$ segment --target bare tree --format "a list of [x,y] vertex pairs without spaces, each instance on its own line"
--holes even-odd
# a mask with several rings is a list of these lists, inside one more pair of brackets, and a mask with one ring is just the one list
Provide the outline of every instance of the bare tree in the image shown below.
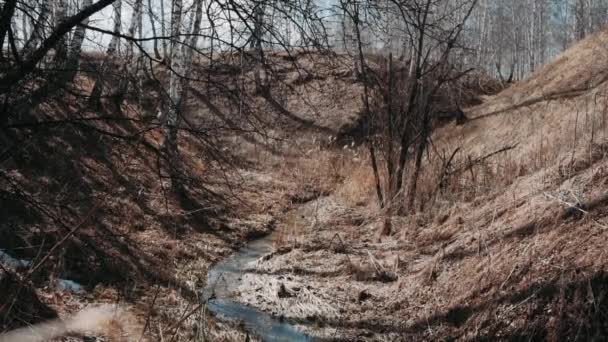
[[[0,75],[0,95],[4,95],[17,85],[16,84],[31,75],[41,61],[51,49],[55,49],[56,53],[55,61],[62,60],[61,55],[67,55],[66,36],[72,29],[91,16],[117,0],[99,0],[83,8],[72,16],[65,16],[64,1],[59,1],[57,9],[59,16],[63,20],[56,20],[55,26],[47,37],[41,42],[40,46],[13,68],[9,68]],[[7,12],[8,20],[12,17],[12,13]],[[4,22],[5,18],[1,15],[0,22]],[[0,41],[3,46],[5,41]]]
[[[387,235],[392,233],[392,218],[399,203],[413,211],[417,182],[422,163],[422,157],[432,133],[432,114],[436,108],[433,98],[446,82],[453,77],[454,71],[449,58],[463,29],[465,23],[475,6],[475,1],[464,1],[455,5],[448,1],[392,1],[392,6],[377,6],[375,2],[352,1],[342,0],[341,5],[342,9],[350,18],[354,26],[358,60],[361,66],[364,89],[363,99],[369,135],[368,145],[380,206],[384,208],[385,218],[382,234]],[[410,59],[406,68],[401,67],[397,72],[391,53],[386,60],[386,67],[375,71],[367,65],[363,46],[361,30],[363,18],[361,14],[365,11],[376,14],[368,17],[382,18],[387,10],[393,11],[404,24],[411,46]],[[406,176],[409,180],[409,195],[405,196],[404,185]],[[456,8],[463,10],[464,14],[457,19],[453,17]],[[411,167],[407,169],[408,162],[412,162]],[[380,172],[381,166],[386,172]],[[383,181],[381,174],[386,175]]]

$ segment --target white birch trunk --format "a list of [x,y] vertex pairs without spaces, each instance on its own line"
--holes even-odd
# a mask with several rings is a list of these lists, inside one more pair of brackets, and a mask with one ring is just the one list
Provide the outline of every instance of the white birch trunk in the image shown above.
[[[80,55],[86,32],[86,28],[83,26],[77,26],[70,42],[66,60],[66,72],[64,82],[71,82],[74,78],[77,73],[79,66]],[[87,7],[92,4],[92,0],[83,0],[83,7]],[[89,19],[88,17],[81,22],[84,26],[88,25]]]
[[[160,23],[161,21],[161,36],[165,37],[166,35],[165,19],[164,0],[160,0],[160,8],[161,12],[160,19],[161,17]],[[163,58],[168,58],[167,43],[166,39],[162,39]]]
[[179,39],[182,17],[182,10],[183,5],[182,0],[174,0],[172,8],[171,23],[170,65],[168,72],[169,84],[169,102],[167,106],[164,120],[165,132],[165,137],[164,148],[167,154],[170,164],[171,171],[170,172],[173,189],[179,192],[182,188],[177,178],[180,166],[177,141],[179,118],[180,118],[181,98],[180,84],[181,82],[179,73],[183,72],[183,58],[180,47],[180,37]]
[[30,34],[28,31],[30,25],[28,21],[28,15],[24,13],[21,13],[21,21],[22,19],[21,25],[22,41],[21,39],[22,44],[21,48],[25,48],[26,43]]
[[180,76],[177,74],[182,72],[182,59],[180,45],[180,31],[182,15],[182,0],[173,0],[173,9],[171,17],[171,36],[172,38],[170,46],[170,70],[168,70],[169,75],[169,97],[170,103],[166,117],[166,123],[168,127],[174,127],[177,123],[177,109],[179,98],[179,80]]
[[187,98],[188,88],[188,76],[193,65],[194,51],[198,43],[198,36],[201,26],[203,10],[203,0],[196,0],[196,8],[190,37],[186,39],[189,48],[184,50],[180,49],[175,40],[179,35],[180,31],[182,6],[181,0],[176,0],[173,6],[172,23],[171,34],[173,38],[171,50],[171,69],[169,77],[170,81],[169,87],[170,103],[165,119],[166,129],[166,134],[165,147],[172,164],[172,186],[178,191],[182,191],[182,185],[176,180],[177,171],[180,166],[178,144],[178,131],[181,114]]
[[[68,35],[66,34],[61,38],[57,44],[55,51],[54,61],[53,62],[56,70],[61,70],[64,64],[67,57],[67,49]],[[66,0],[58,0],[55,4],[55,11],[54,16],[55,22],[55,26],[59,25],[66,18],[67,14],[67,5]]]
[[[127,37],[135,37],[137,28],[139,27],[142,20],[142,7],[143,0],[135,0],[133,7],[133,13],[132,17],[127,33]],[[127,44],[125,65],[129,65],[132,60],[134,47],[134,42],[130,40]]]

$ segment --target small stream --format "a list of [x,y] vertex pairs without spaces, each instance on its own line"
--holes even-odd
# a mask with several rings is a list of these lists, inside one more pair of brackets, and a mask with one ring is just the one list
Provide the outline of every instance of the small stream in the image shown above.
[[242,275],[248,264],[260,258],[264,255],[272,252],[272,233],[271,235],[251,242],[237,252],[215,265],[208,273],[207,285],[203,291],[203,298],[207,300],[208,310],[221,317],[242,322],[247,330],[252,334],[260,337],[265,341],[313,341],[312,337],[298,330],[290,323],[250,306],[239,303],[231,299],[231,295],[240,284]]

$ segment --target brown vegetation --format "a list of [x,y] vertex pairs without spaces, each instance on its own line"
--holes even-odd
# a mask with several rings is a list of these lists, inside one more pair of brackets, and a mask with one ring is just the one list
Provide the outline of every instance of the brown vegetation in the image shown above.
[[[559,75],[562,83],[588,83],[587,76],[596,79],[592,74],[570,73],[561,56],[556,62],[541,69],[528,80],[485,100],[485,104],[465,110],[472,120],[462,125],[451,123],[440,128],[434,135],[434,149],[425,160],[425,171],[417,194],[421,207],[418,214],[392,218],[395,236],[376,241],[377,227],[383,224],[383,215],[375,203],[374,176],[360,148],[349,150],[351,157],[346,160],[341,182],[332,196],[308,204],[297,210],[298,244],[287,244],[291,248],[257,263],[256,273],[248,274],[240,298],[248,303],[268,309],[326,337],[337,335],[347,339],[381,340],[431,340],[448,337],[461,340],[478,339],[538,339],[555,341],[578,337],[586,340],[605,338],[605,301],[606,255],[604,245],[607,235],[605,182],[607,169],[602,121],[604,81],[584,91],[547,103],[526,103],[540,91],[539,86],[554,87],[551,82],[538,84],[539,79],[553,79]],[[310,293],[292,298],[276,298],[270,293],[261,299],[248,295],[258,282],[274,285],[276,274],[289,274],[293,284],[309,284]],[[594,53],[595,44],[605,33],[587,39],[564,54],[576,57],[572,65],[602,65]],[[506,107],[500,114],[484,117],[484,112]],[[288,230],[295,224],[279,223],[278,228]],[[383,272],[395,274],[396,278],[377,276]]]
[[[136,0],[127,34],[89,26],[87,16],[114,2],[113,13],[120,19],[120,1],[82,1],[81,7],[68,9],[65,1],[37,1],[37,18],[28,18],[20,0],[7,0],[0,10],[0,146],[0,328],[2,341],[23,338],[30,327],[48,337],[101,335],[110,340],[250,340],[246,325],[212,316],[202,295],[209,269],[248,241],[272,234],[273,251],[250,264],[234,284],[231,300],[252,305],[321,338],[352,340],[530,340],[605,339],[608,223],[606,110],[608,33],[595,33],[517,84],[495,79],[481,70],[462,68],[459,58],[470,60],[458,37],[469,15],[476,15],[474,1],[436,3],[446,16],[435,16],[430,1],[396,2],[385,8],[374,2],[339,1],[344,52],[336,53],[314,8],[273,2],[273,16],[299,25],[302,46],[276,36],[278,29],[265,21],[270,3],[254,1],[242,8],[218,9],[241,15],[230,29],[231,43],[201,23],[205,2],[198,0],[188,10],[175,0],[170,22],[154,17],[155,8],[148,8],[152,29],[162,33],[153,39],[136,32],[146,5]],[[412,29],[402,44],[408,55],[397,56],[364,48],[370,28],[388,18]],[[111,42],[103,54],[81,52],[86,30],[110,35],[124,55]],[[533,69],[543,46],[529,46]],[[153,53],[139,45],[152,39]],[[23,20],[23,32],[16,32],[15,19]],[[391,40],[392,28],[378,29]],[[517,61],[520,75],[528,67]],[[198,44],[199,33],[210,46]]]

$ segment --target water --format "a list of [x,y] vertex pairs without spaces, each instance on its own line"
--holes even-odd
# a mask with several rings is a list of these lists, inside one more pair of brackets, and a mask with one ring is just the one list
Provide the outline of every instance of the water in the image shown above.
[[248,264],[260,258],[264,255],[272,251],[271,237],[266,237],[252,242],[234,254],[217,264],[209,271],[207,286],[203,291],[203,298],[207,300],[207,305],[209,310],[219,316],[229,319],[241,321],[249,332],[269,342],[278,341],[313,341],[312,337],[298,330],[288,322],[276,318],[269,314],[255,308],[230,300],[231,292],[240,285],[242,275]]

